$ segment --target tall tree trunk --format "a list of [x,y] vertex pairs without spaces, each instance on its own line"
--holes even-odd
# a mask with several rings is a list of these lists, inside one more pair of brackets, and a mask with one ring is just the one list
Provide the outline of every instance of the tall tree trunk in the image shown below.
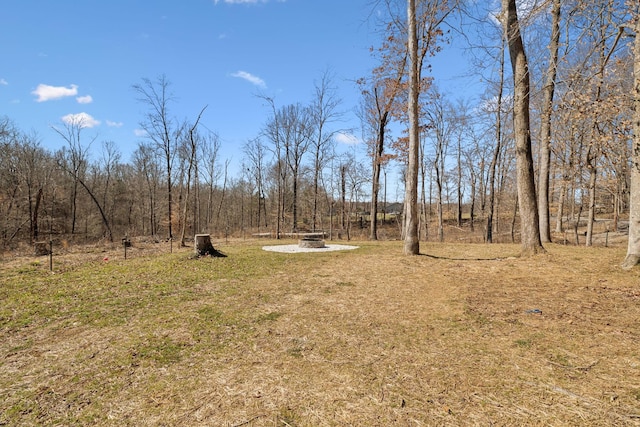
[[556,224],[555,233],[563,233],[563,223],[564,209],[567,190],[567,180],[563,177],[562,181],[559,195],[558,200],[558,206],[556,214]]
[[462,173],[461,148],[461,136],[459,133],[458,137],[457,154],[457,169],[458,167],[457,176],[457,211],[456,218],[458,227],[462,227]]
[[72,204],[71,233],[72,235],[75,234],[76,229],[77,215],[77,203],[78,187],[78,183],[77,178],[74,178],[73,183],[72,200]]
[[[319,176],[321,171],[320,156],[320,151],[316,150],[315,154],[314,163],[313,194],[312,221],[312,231],[315,232],[317,227],[317,219],[319,192]],[[260,226],[260,194],[259,192],[258,205],[258,229]]]
[[292,188],[292,230],[293,234],[298,232],[297,205],[298,201],[298,170],[299,169],[295,168],[292,173],[293,177]]
[[554,0],[552,7],[552,24],[551,39],[549,47],[549,62],[545,80],[545,85],[543,89],[543,103],[541,115],[541,138],[539,150],[540,163],[538,193],[538,204],[540,227],[540,235],[542,243],[551,242],[550,221],[550,211],[549,207],[550,197],[549,183],[550,179],[551,143],[552,138],[551,131],[551,126],[553,107],[553,101],[557,68],[560,31],[560,22],[561,0]]
[[43,189],[44,188],[40,187],[37,193],[35,202],[31,216],[32,220],[31,229],[31,233],[32,243],[36,242],[39,236],[38,218],[40,206],[43,194]]
[[488,204],[486,212],[486,228],[485,241],[488,243],[493,243],[493,229],[494,227],[493,220],[495,209],[495,191],[496,171],[499,159],[502,142],[502,108],[504,85],[504,42],[500,50],[500,78],[497,97],[496,126],[496,130],[495,134],[496,142],[491,162],[489,167],[488,180],[489,191],[488,198]]
[[184,202],[182,214],[181,226],[180,235],[180,246],[185,248],[186,244],[185,242],[186,238],[186,230],[187,216],[190,198],[191,188],[191,164],[187,173],[187,179],[185,191]]
[[435,164],[436,176],[437,198],[437,223],[438,229],[437,233],[439,242],[444,242],[444,234],[443,211],[443,199],[442,195],[443,191],[443,187],[442,182],[443,178],[441,175],[439,160],[437,156]]
[[429,234],[429,224],[430,216],[428,211],[426,195],[426,172],[427,168],[425,164],[424,153],[424,147],[422,147],[420,151],[420,178],[421,200],[421,212],[420,219],[422,223],[422,229],[424,229],[424,236],[420,236],[423,241],[427,241]]
[[372,197],[370,212],[371,212],[370,239],[373,240],[377,240],[377,222],[378,202],[380,186],[380,177],[382,165],[382,157],[384,150],[384,145],[385,131],[388,119],[388,111],[385,111],[378,125],[379,125],[376,146],[374,150],[373,163]]
[[343,164],[344,165],[340,165],[340,184],[341,206],[341,229],[344,230],[346,229],[346,178],[347,166]]
[[407,10],[409,31],[408,38],[408,45],[410,57],[410,82],[408,108],[409,120],[409,142],[408,165],[406,175],[405,214],[405,227],[406,233],[404,243],[404,255],[419,255],[418,224],[418,209],[417,196],[419,149],[419,130],[418,101],[420,78],[420,71],[418,67],[418,48],[416,14],[416,0],[408,0]]
[[168,213],[168,237],[171,242],[173,240],[172,223],[173,218],[172,215],[172,190],[173,186],[172,179],[172,167],[171,156],[167,155],[165,159],[166,160],[167,174],[167,192],[168,210],[167,215]]
[[470,232],[474,232],[475,213],[476,193],[476,178],[472,172],[471,176],[470,201],[469,215],[470,213]]
[[635,20],[634,65],[634,87],[633,92],[634,112],[633,121],[634,131],[632,145],[631,179],[630,190],[629,227],[629,233],[627,253],[622,265],[623,269],[630,269],[640,263],[640,12],[637,3],[633,12]]
[[593,227],[595,220],[596,190],[597,173],[598,173],[596,156],[591,156],[591,149],[587,154],[587,168],[589,172],[588,197],[588,211],[587,230],[585,242],[585,246],[592,246],[593,236]]
[[540,237],[538,209],[537,205],[531,140],[529,109],[530,79],[527,60],[520,31],[516,8],[516,0],[502,0],[502,9],[505,16],[505,29],[512,66],[514,83],[514,125],[516,156],[516,170],[518,197],[518,203],[520,210],[520,219],[522,254],[526,256],[544,252]]

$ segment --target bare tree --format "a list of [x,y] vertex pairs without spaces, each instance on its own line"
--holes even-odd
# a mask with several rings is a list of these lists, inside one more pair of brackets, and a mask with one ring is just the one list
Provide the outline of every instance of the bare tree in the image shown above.
[[31,241],[34,242],[39,238],[39,214],[43,203],[44,191],[50,180],[51,170],[49,159],[49,155],[40,145],[38,138],[35,134],[21,134],[14,149],[17,155],[18,167],[16,171],[22,191],[26,193],[26,203],[28,211],[29,227]]
[[171,84],[164,74],[153,81],[147,78],[142,78],[142,83],[133,85],[134,90],[138,96],[138,101],[147,106],[148,110],[140,125],[153,145],[162,153],[166,176],[168,236],[169,240],[173,240],[172,224],[173,220],[172,210],[173,200],[173,174],[174,160],[177,153],[177,146],[181,129],[175,123],[169,112],[170,103],[175,100],[169,90]]
[[77,188],[78,184],[84,188],[96,206],[100,214],[109,241],[113,242],[113,235],[111,227],[103,206],[98,199],[95,193],[85,181],[84,175],[88,165],[87,154],[89,148],[95,137],[86,147],[82,145],[81,136],[82,130],[87,127],[86,120],[82,117],[77,117],[66,123],[64,131],[53,127],[54,131],[58,133],[68,144],[68,151],[63,148],[58,154],[58,165],[73,178],[73,219],[72,234],[75,229],[75,217],[77,209]]
[[491,161],[489,166],[488,181],[488,205],[486,211],[486,225],[485,240],[488,244],[493,242],[494,215],[495,211],[496,191],[496,171],[500,157],[502,148],[504,114],[503,113],[504,75],[505,62],[504,57],[504,43],[501,43],[500,56],[499,81],[497,91],[495,111],[495,144]]
[[[388,42],[383,44],[382,51],[389,50],[382,57],[382,65],[373,71],[372,80],[360,79],[359,83],[362,88],[362,123],[371,130],[372,138],[368,141],[372,162],[372,173],[371,226],[369,239],[377,240],[377,225],[378,202],[380,187],[380,175],[383,165],[387,163],[391,156],[384,154],[387,141],[387,128],[393,116],[400,114],[396,111],[399,107],[398,99],[403,87],[402,82],[406,73],[407,52],[405,48],[398,51],[397,43]],[[389,36],[390,41],[394,42],[395,38]]]
[[258,137],[247,142],[243,147],[243,151],[248,161],[248,166],[250,170],[250,174],[256,186],[256,196],[258,200],[257,215],[257,224],[259,232],[261,226],[268,227],[266,208],[265,186],[266,162],[266,147]]
[[85,118],[81,116],[77,116],[64,124],[63,130],[52,126],[53,130],[64,139],[67,144],[60,152],[59,163],[71,176],[73,180],[72,186],[71,205],[71,234],[76,233],[77,217],[77,212],[78,208],[77,203],[79,181],[85,174],[88,164],[88,150],[97,137],[94,137],[86,146],[82,143],[81,138],[82,131],[87,127]]
[[443,195],[447,163],[446,163],[449,145],[456,126],[460,128],[460,123],[456,123],[452,104],[444,99],[443,95],[436,89],[430,90],[430,101],[425,108],[428,120],[428,134],[432,136],[433,140],[434,154],[433,169],[435,173],[436,189],[436,204],[438,224],[438,241],[444,242]]
[[634,60],[634,79],[633,100],[634,104],[633,137],[633,141],[631,165],[631,183],[629,217],[629,233],[627,253],[622,265],[624,269],[630,269],[640,263],[640,11],[638,3],[630,3],[632,16],[633,17],[635,38],[633,50]]
[[541,139],[539,148],[540,166],[538,184],[538,203],[540,227],[540,235],[542,243],[551,242],[549,203],[549,189],[552,133],[551,131],[553,104],[557,71],[560,33],[560,24],[561,0],[553,0],[551,11],[552,18],[551,31],[551,39],[549,45],[549,60],[543,90],[543,101],[541,115],[541,126],[540,135]]
[[206,184],[207,194],[205,222],[207,230],[211,225],[214,218],[214,196],[216,185],[221,175],[221,169],[219,164],[220,142],[219,136],[215,133],[207,133],[204,143],[201,146],[202,153],[200,154],[203,164],[203,178]]
[[118,195],[114,189],[114,182],[118,169],[121,164],[121,154],[115,142],[108,140],[101,142],[102,153],[98,163],[94,168],[93,174],[97,181],[101,181],[102,185],[102,193],[100,196],[101,203],[109,219],[110,223],[114,223],[115,218],[116,200]]
[[276,110],[272,99],[268,99],[275,113],[266,126],[265,133],[274,144],[273,151],[276,156],[276,164],[281,180],[281,207],[284,211],[284,193],[287,175],[287,171],[291,173],[292,223],[292,232],[298,232],[298,194],[302,161],[309,147],[314,129],[310,109],[299,104],[291,104]]
[[332,75],[326,70],[320,80],[315,85],[314,98],[310,107],[310,112],[312,116],[312,124],[314,128],[313,136],[311,142],[311,147],[313,150],[313,197],[312,218],[311,223],[313,232],[316,231],[318,220],[318,204],[319,200],[320,184],[322,172],[333,151],[332,143],[338,130],[328,128],[334,122],[340,119],[341,114],[338,110],[341,102],[337,95],[336,89],[332,85]]
[[410,78],[408,107],[409,123],[409,151],[406,178],[405,211],[405,227],[404,254],[409,255],[419,255],[418,215],[418,200],[417,196],[419,159],[419,109],[418,105],[420,77],[420,73],[418,61],[418,44],[417,35],[416,0],[408,0],[407,6],[408,28],[408,46],[410,61]]
[[276,231],[275,229],[276,239],[280,239],[284,216],[286,194],[285,190],[288,174],[288,169],[285,163],[286,151],[284,147],[285,143],[282,133],[280,131],[280,117],[276,108],[274,98],[264,95],[259,96],[266,101],[271,108],[272,116],[264,127],[263,134],[270,140],[273,145],[270,149],[274,157],[274,164],[273,169],[275,173],[275,178],[277,191],[276,216]]
[[[186,148],[188,155],[186,179],[186,190],[183,207],[182,216],[182,224],[180,240],[181,246],[186,246],[185,241],[187,214],[190,199],[192,179],[195,182],[194,186],[197,187],[198,183],[194,178],[194,171],[197,167],[198,160],[197,156],[199,152],[199,146],[201,143],[201,135],[197,132],[197,128],[203,113],[207,106],[202,108],[195,121],[192,125],[188,126],[188,130],[185,136]],[[194,231],[196,219],[194,215]]]
[[156,155],[154,147],[146,143],[140,143],[133,154],[133,161],[137,174],[143,177],[146,189],[146,197],[148,201],[148,208],[149,234],[155,237],[158,231],[157,212],[157,208],[158,188],[160,184],[160,168],[156,159]]
[[522,255],[531,255],[544,252],[540,237],[539,222],[533,167],[533,160],[531,144],[531,130],[529,112],[530,83],[528,65],[520,30],[515,0],[502,0],[503,23],[512,65],[514,88],[514,128],[515,136],[517,172],[518,203],[520,210]]

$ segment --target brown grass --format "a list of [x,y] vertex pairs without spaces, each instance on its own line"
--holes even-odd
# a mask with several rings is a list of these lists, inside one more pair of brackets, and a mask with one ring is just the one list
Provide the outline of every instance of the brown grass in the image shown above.
[[7,262],[0,267],[0,294],[7,303],[0,313],[0,425],[264,426],[515,425],[640,425],[640,271],[624,272],[619,268],[624,249],[548,246],[548,254],[521,260],[518,245],[422,244],[420,257],[402,256],[402,242],[360,242],[359,250],[321,254],[279,254],[260,250],[260,246],[274,241],[241,241],[215,245],[230,257],[222,259],[190,259],[184,250],[174,254],[138,255],[125,261],[118,252],[87,256],[86,262],[57,260],[60,270],[53,274],[33,259]]

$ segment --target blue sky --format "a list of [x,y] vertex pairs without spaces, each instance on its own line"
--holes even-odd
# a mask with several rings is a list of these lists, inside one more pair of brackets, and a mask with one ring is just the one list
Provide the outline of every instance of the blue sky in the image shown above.
[[[86,141],[97,137],[93,151],[99,150],[99,141],[114,140],[127,162],[140,139],[139,124],[147,107],[138,102],[131,86],[146,78],[154,79],[163,73],[171,83],[176,99],[171,113],[179,119],[194,119],[204,106],[209,105],[200,123],[220,135],[224,157],[240,162],[242,144],[258,135],[270,111],[255,94],[261,92],[274,97],[277,105],[310,101],[314,83],[326,69],[331,70],[346,112],[344,128],[360,125],[353,111],[358,102],[358,91],[353,81],[367,74],[374,65],[368,48],[380,42],[369,17],[372,13],[370,0],[158,0],[113,0],[109,2],[93,0],[4,0],[0,19],[0,115],[6,115],[23,130],[37,132],[44,147],[55,150],[65,143],[50,127],[60,127],[69,115],[84,114],[93,127],[82,132]],[[438,59],[443,66],[434,68],[444,81],[465,71],[458,58],[445,51]]]

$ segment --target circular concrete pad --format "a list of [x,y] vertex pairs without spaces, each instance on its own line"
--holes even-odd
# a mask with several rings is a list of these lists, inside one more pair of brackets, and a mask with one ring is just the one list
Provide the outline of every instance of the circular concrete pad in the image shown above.
[[263,246],[262,250],[269,251],[285,253],[293,253],[314,252],[316,253],[321,252],[325,252],[345,250],[351,250],[359,248],[358,246],[343,245],[333,244],[325,244],[325,246],[321,248],[302,248],[297,244],[292,244],[288,245]]

